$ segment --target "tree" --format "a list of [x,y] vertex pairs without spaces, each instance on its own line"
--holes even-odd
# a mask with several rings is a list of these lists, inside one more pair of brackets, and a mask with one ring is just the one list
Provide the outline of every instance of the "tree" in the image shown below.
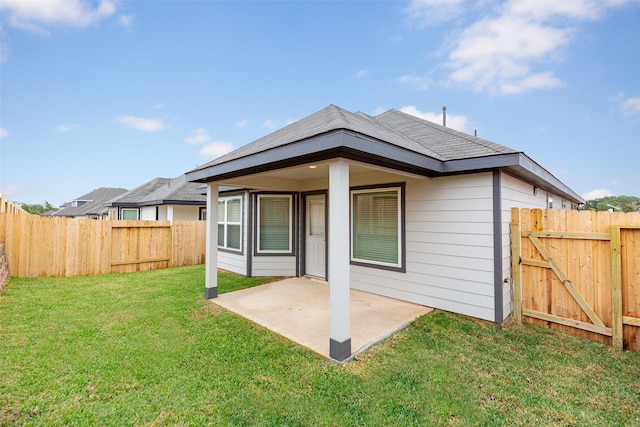
[[45,201],[44,205],[40,204],[33,204],[19,203],[24,210],[30,214],[39,215],[52,210],[59,210],[52,206],[49,202]]
[[629,212],[636,212],[640,211],[640,198],[633,196],[610,196],[606,197],[590,200],[580,207],[580,210],[605,211],[612,209],[616,211]]

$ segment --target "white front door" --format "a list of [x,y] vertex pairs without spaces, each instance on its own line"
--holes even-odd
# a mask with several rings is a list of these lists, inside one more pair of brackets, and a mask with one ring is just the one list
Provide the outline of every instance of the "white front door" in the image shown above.
[[305,273],[306,275],[318,277],[324,279],[326,278],[326,223],[325,200],[325,195],[314,195],[306,197],[306,234]]

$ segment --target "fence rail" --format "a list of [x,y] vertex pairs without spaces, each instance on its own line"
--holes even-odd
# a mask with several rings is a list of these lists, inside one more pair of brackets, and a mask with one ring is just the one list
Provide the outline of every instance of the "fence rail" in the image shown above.
[[205,247],[206,225],[204,221],[111,221],[18,215],[2,213],[0,217],[0,243],[4,243],[11,276],[18,277],[70,276],[139,271],[205,263]]
[[633,351],[640,351],[640,213],[621,213],[527,209],[514,209],[512,211],[512,276],[514,284],[514,315],[518,321],[525,321]]

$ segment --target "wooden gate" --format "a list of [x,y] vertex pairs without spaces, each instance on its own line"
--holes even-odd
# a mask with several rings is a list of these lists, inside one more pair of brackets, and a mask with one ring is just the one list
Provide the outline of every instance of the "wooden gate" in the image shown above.
[[605,212],[513,209],[511,230],[512,236],[512,275],[514,287],[514,315],[517,320],[521,320],[602,342],[617,347],[640,351],[640,214],[626,214]]

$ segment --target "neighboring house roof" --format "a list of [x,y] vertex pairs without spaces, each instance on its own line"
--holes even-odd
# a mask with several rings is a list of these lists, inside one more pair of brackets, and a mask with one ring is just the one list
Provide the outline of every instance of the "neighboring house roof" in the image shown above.
[[200,182],[225,179],[339,157],[366,162],[431,177],[501,168],[525,179],[542,188],[550,189],[577,203],[585,202],[580,196],[523,153],[490,141],[463,133],[393,109],[373,117],[360,112],[352,113],[331,104],[322,110],[214,160],[188,173],[187,179]]
[[201,184],[187,181],[185,174],[175,178],[156,178],[129,191],[110,201],[109,206],[123,206],[134,207],[164,205],[168,204],[179,205],[206,205],[206,196],[198,193],[198,188]]
[[112,188],[102,187],[63,204],[60,209],[52,213],[51,216],[74,217],[92,215],[101,215],[107,213],[108,209],[106,203],[111,199],[127,192],[127,190],[122,188]]

